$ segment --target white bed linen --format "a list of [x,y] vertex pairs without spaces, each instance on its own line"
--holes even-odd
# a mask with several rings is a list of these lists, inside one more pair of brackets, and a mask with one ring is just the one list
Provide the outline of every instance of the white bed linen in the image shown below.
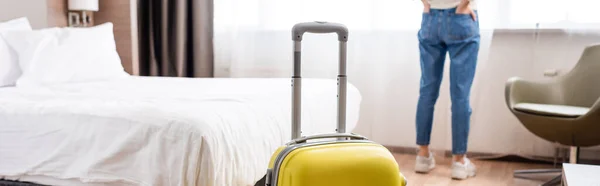
[[[0,88],[0,176],[27,181],[40,181],[57,178],[72,181],[77,184],[88,183],[119,185],[184,185],[217,186],[251,185],[264,175],[271,153],[290,138],[291,79],[204,79],[141,77],[132,76],[118,81],[57,85],[41,88]],[[303,79],[303,134],[334,132],[336,119],[336,81],[327,79]],[[348,85],[348,131],[353,130],[358,120],[361,96],[354,86]],[[59,182],[66,185],[70,182]]]

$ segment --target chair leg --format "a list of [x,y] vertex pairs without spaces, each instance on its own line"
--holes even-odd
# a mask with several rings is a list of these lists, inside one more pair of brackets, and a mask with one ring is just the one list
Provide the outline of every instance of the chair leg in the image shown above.
[[579,147],[572,147],[571,146],[570,151],[569,163],[573,164],[577,164],[579,161]]
[[[562,181],[562,169],[530,169],[528,170],[518,170],[514,171],[514,178],[530,179],[525,175],[538,174],[558,173],[560,174],[549,181],[543,184],[543,186],[560,185]],[[570,147],[569,154],[569,163],[576,164],[579,162],[579,147]],[[556,164],[556,153],[555,155],[555,166]]]
[[553,167],[556,168],[557,166],[557,162],[560,151],[560,147],[556,147],[555,150],[554,158],[553,163]]
[[543,184],[542,186],[553,186],[560,185],[562,180],[562,175],[560,175],[553,178],[553,179]]
[[569,150],[567,149],[562,149],[561,152],[561,164],[567,162],[568,162]]
[[549,173],[559,173],[563,170],[559,169],[529,169],[527,170],[517,170],[513,172],[516,174],[532,174]]
[[539,174],[557,173],[561,173],[563,171],[560,169],[531,169],[527,170],[518,170],[514,171],[514,175],[513,173],[514,178],[529,179],[531,179],[526,175]]

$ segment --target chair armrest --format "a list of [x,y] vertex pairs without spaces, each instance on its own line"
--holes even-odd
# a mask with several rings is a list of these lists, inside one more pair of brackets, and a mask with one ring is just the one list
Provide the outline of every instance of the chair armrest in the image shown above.
[[562,95],[560,86],[557,81],[548,81],[544,82],[538,81],[539,82],[525,80],[521,78],[517,77],[513,77],[508,80],[506,84],[505,91],[505,100],[508,107],[512,110],[515,104],[524,102],[531,103],[554,104],[561,104],[560,102]]
[[598,99],[597,99],[595,103],[591,106],[589,112],[584,115],[580,117],[582,119],[590,117],[600,117],[600,98]]

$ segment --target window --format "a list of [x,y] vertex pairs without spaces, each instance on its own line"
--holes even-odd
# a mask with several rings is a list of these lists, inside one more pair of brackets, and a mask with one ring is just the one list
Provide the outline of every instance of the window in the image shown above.
[[[216,29],[227,30],[231,28],[237,29],[242,28],[265,30],[289,30],[294,23],[309,21],[329,21],[342,23],[354,30],[417,30],[420,26],[423,6],[420,0],[216,0],[215,5],[215,17]],[[600,0],[477,0],[480,19],[480,25],[482,29],[500,28],[505,29],[560,28],[600,28]]]
[[509,24],[513,27],[535,28],[539,23],[539,27],[544,28],[589,28],[593,27],[597,28],[600,23],[600,13],[597,9],[600,5],[600,1],[594,0],[521,0],[510,0],[509,10],[505,11],[509,14],[510,19]]
[[219,0],[215,2],[215,19],[216,29],[227,30],[227,28],[243,28],[267,30],[289,30],[295,23],[311,21],[326,21],[342,23],[355,30],[394,29],[416,29],[420,26],[421,14],[423,8],[422,3],[418,0]]

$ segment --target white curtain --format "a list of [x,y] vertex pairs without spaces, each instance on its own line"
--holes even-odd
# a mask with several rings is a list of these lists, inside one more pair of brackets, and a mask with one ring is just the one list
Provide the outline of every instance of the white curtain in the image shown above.
[[[423,6],[420,0],[215,0],[214,38],[215,48],[215,76],[220,77],[273,77],[290,78],[292,73],[292,51],[291,28],[296,23],[310,21],[327,21],[345,24],[350,30],[348,45],[348,81],[359,89],[363,98],[359,126],[355,131],[385,145],[413,147],[415,142],[415,130],[414,123],[420,77],[417,33],[421,21]],[[521,56],[514,55],[506,40],[498,40],[496,32],[525,31],[521,33],[517,32],[515,41],[523,41],[520,36],[539,43],[540,35],[534,30],[542,27],[584,31],[600,22],[600,16],[592,9],[599,6],[565,6],[566,1],[550,0],[478,0],[481,30],[481,45],[477,73],[472,92],[472,103],[473,111],[469,150],[482,152],[501,153],[547,154],[551,150],[550,145],[527,132],[505,109],[503,93],[504,81],[511,76],[524,76],[540,69],[535,67],[538,44],[530,43],[526,46],[528,53],[513,47]],[[324,35],[306,35],[303,41],[303,77],[324,78],[334,79],[337,72],[337,41],[334,34]],[[432,139],[432,147],[444,150],[451,149],[450,108],[447,68],[444,81],[437,104]],[[564,63],[571,65],[578,56],[577,50],[572,50]],[[589,0],[572,0],[574,4],[589,3]]]

